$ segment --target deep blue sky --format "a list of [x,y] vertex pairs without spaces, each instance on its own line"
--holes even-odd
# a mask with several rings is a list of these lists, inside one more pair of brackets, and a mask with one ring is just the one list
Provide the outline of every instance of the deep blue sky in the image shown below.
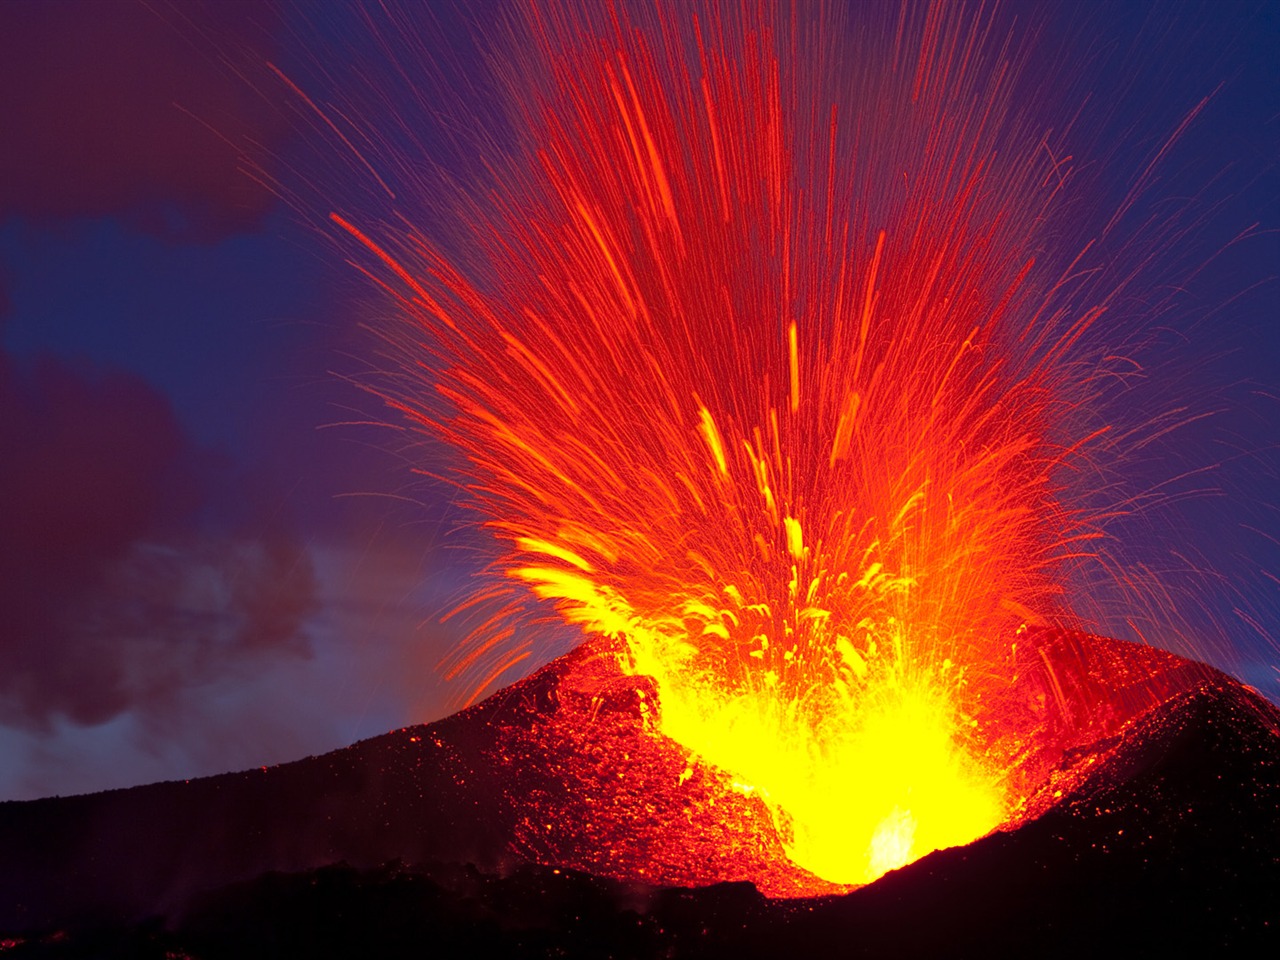
[[[371,342],[359,329],[368,292],[334,247],[322,203],[358,210],[377,192],[354,176],[340,197],[322,159],[333,144],[311,133],[260,69],[270,59],[318,99],[373,47],[350,3],[286,5],[108,1],[0,4],[0,502],[0,592],[12,617],[0,629],[0,799],[75,792],[278,762],[446,713],[449,693],[432,668],[458,631],[438,617],[468,591],[478,562],[449,489],[411,476],[410,465],[431,466],[431,449],[405,450],[396,431],[342,424],[386,415],[343,377],[369,362]],[[1194,203],[1196,229],[1158,283],[1180,285],[1175,308],[1153,325],[1153,388],[1132,398],[1219,413],[1182,432],[1131,480],[1138,490],[1182,469],[1218,465],[1188,486],[1210,491],[1127,527],[1137,561],[1160,568],[1216,662],[1279,697],[1275,637],[1280,628],[1280,239],[1280,3],[1009,5],[1008,14],[1041,30],[1036,67],[1060,76],[1061,104],[1083,104],[1078,162],[1091,190],[1076,232],[1121,201],[1145,159],[1204,95],[1212,100],[1162,162],[1148,205]],[[457,117],[501,131],[471,39],[484,36],[494,3],[414,18],[400,54],[421,61],[417,98],[390,82],[382,89],[399,116],[421,121],[412,146],[465,182],[468,162],[440,133]],[[245,169],[254,166],[299,198],[286,205]]]

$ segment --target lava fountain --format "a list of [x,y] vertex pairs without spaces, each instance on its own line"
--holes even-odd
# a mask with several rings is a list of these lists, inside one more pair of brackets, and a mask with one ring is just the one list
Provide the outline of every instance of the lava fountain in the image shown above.
[[518,140],[513,156],[486,158],[496,188],[461,211],[470,256],[447,256],[403,211],[388,223],[339,212],[331,218],[362,246],[356,262],[384,291],[399,319],[381,332],[403,375],[381,392],[395,409],[459,453],[458,478],[499,546],[492,585],[475,598],[493,611],[447,668],[482,690],[531,655],[521,626],[533,601],[613,645],[623,672],[654,679],[656,730],[766,804],[792,862],[835,884],[862,884],[937,849],[966,843],[1024,816],[1038,775],[1035,737],[1045,735],[1012,694],[1019,639],[1028,626],[1065,622],[1064,571],[1087,561],[1099,518],[1072,507],[1067,480],[1104,434],[1078,414],[1092,389],[1074,348],[1108,303],[1069,308],[1062,292],[1080,265],[1044,254],[1065,178],[1054,147],[1015,102],[1019,57],[987,13],[949,4],[903,5],[887,28],[789,8],[536,4],[523,11],[519,55],[504,68]]

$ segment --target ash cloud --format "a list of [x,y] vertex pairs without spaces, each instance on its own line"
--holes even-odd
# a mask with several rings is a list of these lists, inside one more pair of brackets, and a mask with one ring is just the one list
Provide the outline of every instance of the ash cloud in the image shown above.
[[266,154],[285,131],[281,117],[234,69],[252,51],[268,57],[278,19],[271,4],[192,2],[152,7],[141,0],[9,0],[0,6],[0,120],[5,147],[0,152],[0,220],[13,215],[37,222],[113,215],[150,234],[180,242],[206,242],[258,226],[275,199],[245,171],[238,144],[253,142]]
[[[46,732],[61,718],[80,725],[101,724],[130,710],[158,721],[182,708],[184,694],[265,661],[309,655],[303,623],[316,606],[315,580],[308,551],[282,522],[264,520],[265,494],[228,478],[226,465],[190,444],[166,399],[135,375],[82,368],[45,357],[27,369],[0,355],[0,533],[0,724]],[[235,504],[220,490],[235,490]]]
[[[128,713],[142,725],[161,725],[192,705],[183,696],[264,662],[310,655],[303,623],[317,606],[311,559],[286,523],[271,518],[269,485],[235,476],[229,464],[193,446],[165,396],[137,376],[46,357],[27,363],[0,351],[0,647],[0,724],[42,735],[61,725],[101,725]],[[281,114],[236,72],[249,60],[270,57],[280,19],[273,3],[234,4],[197,0],[155,5],[139,0],[7,0],[0,8],[0,128],[0,221],[17,217],[49,229],[73,219],[110,217],[171,244],[208,243],[260,227],[275,197],[247,173],[240,145],[252,143],[258,156],[269,155],[287,131]],[[0,274],[0,324],[9,306]]]

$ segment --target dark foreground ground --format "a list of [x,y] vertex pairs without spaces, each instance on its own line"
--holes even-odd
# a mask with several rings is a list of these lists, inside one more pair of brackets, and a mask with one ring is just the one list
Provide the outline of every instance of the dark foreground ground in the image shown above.
[[[961,848],[938,852],[857,891],[809,898],[767,899],[750,882],[681,885],[681,877],[729,880],[758,873],[777,853],[766,814],[702,769],[672,790],[686,759],[647,734],[643,689],[602,672],[580,652],[478,707],[432,725],[399,731],[330,754],[266,770],[87,796],[0,805],[0,957],[443,957],[1276,956],[1280,937],[1280,711],[1219,674],[1193,665],[1161,691],[1162,704],[1135,717],[1077,717],[1083,744],[1058,761],[1075,772],[1064,795],[1038,819]],[[776,893],[799,890],[813,879],[784,869],[759,882]],[[740,806],[700,821],[707,797]]]

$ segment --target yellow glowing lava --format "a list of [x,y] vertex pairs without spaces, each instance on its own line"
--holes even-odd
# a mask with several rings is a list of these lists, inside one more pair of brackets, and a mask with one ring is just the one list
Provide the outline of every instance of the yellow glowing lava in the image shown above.
[[863,884],[935,850],[971,842],[997,827],[1006,815],[1001,779],[968,751],[948,692],[946,676],[906,676],[895,652],[872,655],[863,667],[863,683],[852,676],[821,693],[822,699],[779,701],[772,688],[731,693],[671,666],[671,646],[658,638],[632,635],[633,670],[655,676],[661,695],[661,730],[703,760],[728,771],[762,797],[772,812],[788,857],[807,870],[834,883]]

